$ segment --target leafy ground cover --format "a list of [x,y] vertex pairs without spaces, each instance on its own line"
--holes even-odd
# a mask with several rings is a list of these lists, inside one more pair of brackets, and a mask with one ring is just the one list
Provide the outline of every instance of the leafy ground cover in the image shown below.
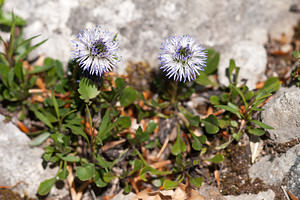
[[[154,190],[176,188],[181,184],[185,184],[187,193],[198,187],[204,182],[217,186],[225,194],[240,194],[244,192],[257,192],[269,188],[258,180],[252,185],[247,174],[248,167],[251,163],[252,154],[249,148],[249,137],[264,137],[270,126],[261,122],[259,116],[263,106],[282,85],[299,84],[299,67],[290,52],[285,53],[273,49],[281,45],[280,41],[272,41],[268,44],[269,60],[267,75],[278,72],[279,78],[269,76],[268,80],[257,85],[257,90],[250,91],[245,84],[237,82],[239,68],[233,60],[228,61],[228,86],[219,86],[216,73],[220,55],[212,49],[208,49],[207,67],[194,82],[179,83],[168,80],[161,72],[151,71],[146,63],[132,63],[127,67],[128,75],[119,75],[113,72],[107,73],[102,77],[92,77],[82,71],[76,62],[70,61],[65,72],[61,61],[42,56],[33,61],[27,59],[28,54],[46,41],[33,45],[32,41],[36,36],[25,40],[22,36],[22,27],[26,24],[19,18],[2,13],[2,25],[11,32],[9,41],[2,40],[4,51],[0,58],[0,98],[1,102],[0,113],[15,121],[18,127],[30,137],[32,146],[42,146],[45,151],[43,158],[48,165],[58,166],[57,175],[41,183],[38,193],[42,196],[47,195],[58,180],[69,182],[71,198],[80,198],[83,192],[88,189],[108,199],[122,188],[126,194],[132,191],[137,193],[147,188]],[[194,113],[186,106],[190,99],[196,96],[207,96],[207,101]],[[286,60],[290,71],[282,72],[277,68],[272,68],[277,61]],[[299,50],[299,32],[296,32],[293,42],[294,50]],[[141,87],[137,81],[146,76],[146,87]],[[281,198],[279,189],[275,188],[277,199]],[[228,173],[219,174],[224,168],[228,168]],[[233,177],[241,177],[245,182],[241,185],[241,180]],[[264,150],[269,154],[267,146]]]

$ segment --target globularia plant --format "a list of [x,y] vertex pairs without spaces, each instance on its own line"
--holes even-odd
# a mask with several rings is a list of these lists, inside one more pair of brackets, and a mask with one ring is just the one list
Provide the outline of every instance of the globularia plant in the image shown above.
[[185,82],[186,80],[190,81],[196,79],[196,75],[200,75],[200,71],[204,71],[203,67],[206,67],[206,60],[207,56],[204,48],[200,44],[200,43],[196,41],[191,37],[187,35],[183,35],[181,36],[172,36],[165,40],[162,44],[161,52],[159,53],[160,65],[161,65],[160,69],[167,73],[166,75],[168,78],[172,78],[176,81],[181,81]]
[[[271,127],[258,121],[255,115],[270,95],[280,87],[279,81],[275,77],[267,80],[263,88],[256,91],[251,91],[244,85],[240,86],[237,82],[239,68],[235,66],[234,61],[230,61],[229,72],[229,86],[224,88],[225,93],[220,96],[212,96],[210,101],[216,108],[221,109],[222,116],[216,116],[215,113],[202,118],[194,113],[189,112],[185,105],[187,99],[199,88],[198,84],[207,88],[218,87],[214,77],[219,61],[219,54],[210,49],[206,50],[194,39],[188,35],[172,36],[166,39],[163,43],[159,54],[160,68],[167,78],[159,77],[153,82],[157,87],[156,93],[160,94],[148,98],[136,91],[133,87],[127,86],[125,81],[120,77],[110,76],[107,72],[113,71],[117,67],[120,57],[118,53],[119,44],[116,36],[100,26],[82,30],[73,41],[72,62],[67,77],[64,72],[61,63],[57,60],[46,58],[41,66],[36,66],[31,69],[25,69],[23,62],[29,52],[45,41],[30,47],[30,41],[36,37],[25,40],[15,34],[15,24],[12,23],[10,42],[6,44],[6,51],[0,57],[0,100],[10,106],[14,104],[15,109],[21,106],[17,103],[22,101],[22,112],[33,119],[40,121],[38,129],[33,135],[38,135],[29,143],[34,146],[42,144],[45,140],[50,139],[50,144],[44,147],[43,160],[59,167],[56,176],[41,183],[38,191],[39,195],[46,195],[57,180],[68,180],[70,185],[72,197],[77,194],[78,199],[88,184],[93,184],[100,188],[106,187],[114,179],[118,179],[125,192],[131,192],[131,180],[138,176],[139,181],[150,183],[157,188],[171,189],[177,187],[181,181],[200,188],[202,179],[195,169],[200,167],[201,161],[205,160],[211,163],[218,163],[224,159],[222,155],[218,154],[211,158],[204,159],[202,155],[206,152],[207,134],[216,134],[225,130],[230,133],[229,140],[218,148],[224,148],[234,141],[238,141],[244,132],[258,136],[263,135]],[[172,140],[167,133],[165,141],[160,141],[161,137],[154,133],[158,125],[153,121],[154,117],[169,119],[174,122],[172,129],[176,130],[177,137]],[[163,151],[168,145],[172,153],[165,153],[167,158],[170,163],[158,169],[154,167],[159,158],[152,160],[144,153],[150,151]],[[30,89],[36,85],[37,80],[44,81],[46,86],[35,94],[29,93]],[[115,144],[119,144],[118,154],[108,156],[105,151]],[[37,102],[33,100],[34,95],[40,95],[41,100]],[[131,121],[136,121],[137,126],[131,126]],[[23,114],[19,121],[26,118]],[[96,76],[98,81],[94,81]]]

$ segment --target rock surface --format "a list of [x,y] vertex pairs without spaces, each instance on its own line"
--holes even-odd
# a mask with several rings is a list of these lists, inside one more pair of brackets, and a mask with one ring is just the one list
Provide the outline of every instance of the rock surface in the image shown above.
[[290,169],[289,176],[288,174],[287,188],[294,196],[298,197],[299,200],[300,196],[300,157],[298,156],[294,164]]
[[216,187],[205,184],[203,184],[199,190],[198,190],[200,194],[201,195],[205,197],[205,199],[210,200],[226,200]]
[[224,52],[221,56],[220,62],[218,70],[218,76],[220,83],[227,86],[229,83],[228,79],[226,75],[226,70],[229,66],[229,62],[231,58],[235,60],[235,64],[240,68],[238,80],[239,83],[243,83],[242,81],[243,79],[247,81],[246,84],[251,90],[256,88],[256,83],[259,81],[263,81],[265,78],[264,74],[266,69],[267,59],[267,55],[266,51],[263,46],[252,41],[240,41],[233,44],[233,46],[229,47],[226,52]]
[[276,143],[284,143],[289,141],[300,137],[299,132],[300,134],[300,89],[295,87],[287,88],[281,87],[277,92],[271,100],[262,108],[266,109],[261,113],[262,121],[267,124],[273,127],[275,130],[269,130],[270,136]]
[[[75,0],[71,1],[59,0],[54,1],[42,0],[33,0],[29,1],[17,0],[5,2],[4,9],[9,11],[14,10],[15,13],[27,20],[28,25],[25,29],[25,35],[28,37],[39,34],[43,36],[39,39],[46,38],[50,39],[32,55],[39,55],[43,52],[48,56],[67,62],[70,57],[71,48],[71,44],[70,40],[75,37],[79,30],[85,27],[98,24],[103,25],[112,32],[119,32],[120,47],[120,53],[123,57],[119,70],[124,72],[125,65],[128,60],[138,61],[143,60],[147,60],[152,66],[156,68],[158,64],[157,56],[162,40],[171,35],[176,34],[190,34],[199,40],[205,46],[219,47],[221,54],[226,53],[230,47],[238,41],[249,40],[256,43],[262,47],[267,40],[268,33],[271,32],[274,37],[280,38],[283,31],[288,36],[293,34],[292,26],[296,24],[299,15],[288,10],[294,4],[298,4],[299,0],[276,0],[272,1],[264,0],[256,0],[242,1],[238,0],[218,1],[212,1],[206,0],[202,1],[160,0],[149,1],[145,0]],[[260,60],[264,58],[264,54],[262,57],[256,59]]]
[[[12,186],[19,182],[21,182],[13,189],[22,195],[26,192],[30,197],[34,197],[37,192],[39,185],[43,180],[54,177],[56,173],[57,169],[51,169],[47,168],[46,171],[42,166],[42,158],[43,150],[40,148],[30,148],[28,144],[30,140],[26,135],[10,122],[6,124],[3,120],[6,118],[0,114],[0,183],[1,186]],[[52,188],[51,197],[57,198],[68,194],[68,191],[64,190],[58,190],[54,187]]]
[[264,192],[260,192],[257,194],[241,194],[243,195],[234,196],[230,195],[226,196],[225,197],[226,200],[274,200],[275,196],[275,193],[271,190],[269,190]]
[[123,190],[121,191],[115,196],[114,197],[112,200],[133,200],[131,199],[135,198],[136,194],[132,193],[132,192],[128,194],[127,195],[123,194]]
[[291,166],[298,166],[297,161],[299,160],[300,152],[300,144],[298,144],[290,149],[284,154],[280,156],[276,157],[272,157],[269,155],[263,157],[257,162],[253,165],[251,167],[249,170],[249,175],[253,180],[257,178],[261,179],[264,183],[271,185],[279,185],[286,176],[287,176],[289,182],[290,181],[291,181],[291,186],[294,187],[293,185],[298,185],[300,184],[300,180],[295,177],[289,176],[287,175],[289,174],[299,173],[298,168],[298,167],[291,168],[293,167]]

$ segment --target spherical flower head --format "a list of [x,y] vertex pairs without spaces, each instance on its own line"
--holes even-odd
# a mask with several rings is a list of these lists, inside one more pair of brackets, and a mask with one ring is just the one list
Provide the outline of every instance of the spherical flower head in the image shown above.
[[206,62],[207,56],[204,48],[196,41],[191,37],[187,35],[181,36],[172,36],[165,40],[162,44],[161,52],[159,53],[160,65],[162,70],[168,74],[165,75],[169,78],[173,78],[176,81],[181,81],[185,82],[186,80],[190,81],[195,79],[196,75],[200,75],[200,71],[204,71],[203,67],[206,67]]
[[97,26],[91,29],[85,29],[79,32],[76,39],[72,40],[73,46],[72,56],[74,61],[75,59],[79,64],[84,71],[88,71],[90,75],[102,76],[103,73],[110,71],[117,67],[117,63],[119,62],[119,58],[117,52],[119,47],[118,42],[114,36],[109,32],[105,30],[100,26]]

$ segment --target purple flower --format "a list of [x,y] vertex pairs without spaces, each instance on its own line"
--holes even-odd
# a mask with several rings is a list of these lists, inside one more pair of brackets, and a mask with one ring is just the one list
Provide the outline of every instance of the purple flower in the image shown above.
[[97,26],[91,29],[84,29],[77,35],[77,39],[72,40],[73,45],[73,49],[72,54],[73,59],[77,61],[82,69],[88,71],[92,75],[96,75],[101,76],[105,72],[112,71],[117,65],[119,58],[117,53],[118,47],[118,42],[115,37],[111,35],[111,33],[105,30],[101,26]]
[[206,62],[207,56],[204,48],[196,41],[188,35],[184,35],[182,36],[172,36],[165,40],[162,44],[161,52],[159,53],[160,65],[162,70],[168,74],[165,75],[169,78],[172,78],[177,81],[177,80],[185,82],[186,80],[190,81],[195,79],[196,75],[200,75],[200,71],[204,71],[203,67],[206,67]]

